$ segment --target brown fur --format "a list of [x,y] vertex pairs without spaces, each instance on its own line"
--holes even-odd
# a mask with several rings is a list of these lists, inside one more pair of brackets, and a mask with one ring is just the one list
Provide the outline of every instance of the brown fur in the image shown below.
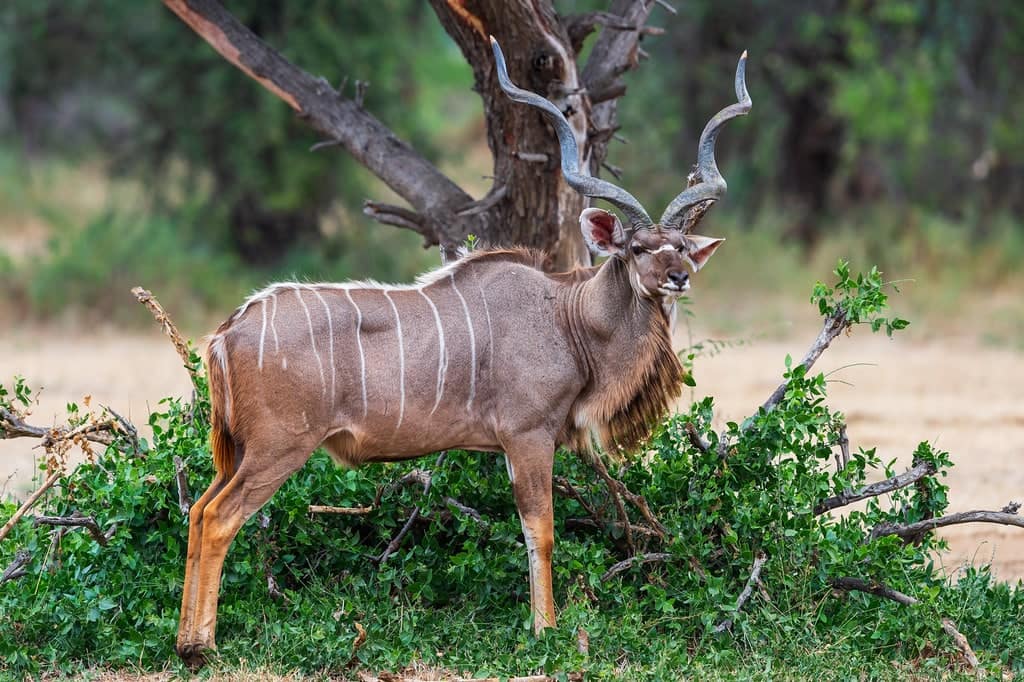
[[[598,367],[589,356],[583,332],[576,329],[573,321],[581,317],[566,310],[564,316],[576,340],[580,369],[590,375],[593,387],[595,372],[611,372],[615,380],[603,382],[603,390],[587,391],[577,402],[577,409],[585,409],[590,418],[585,426],[577,426],[571,413],[560,436],[560,442],[573,451],[590,453],[594,448],[593,436],[597,437],[597,444],[611,455],[621,455],[632,452],[647,438],[681,393],[685,372],[672,347],[667,316],[659,303],[634,297],[632,304],[642,325],[632,342],[630,359],[609,368]],[[615,270],[615,276],[624,279],[628,278],[626,264],[616,259],[610,264]],[[580,269],[584,273],[594,275],[587,269]]]

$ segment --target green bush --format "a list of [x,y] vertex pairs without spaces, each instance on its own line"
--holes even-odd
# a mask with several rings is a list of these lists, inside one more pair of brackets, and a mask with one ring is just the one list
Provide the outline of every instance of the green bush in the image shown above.
[[[1024,670],[1024,591],[995,582],[986,569],[970,570],[954,585],[934,573],[931,555],[943,545],[930,534],[907,544],[894,535],[871,540],[872,529],[943,514],[949,493],[940,478],[951,465],[948,455],[923,442],[914,453],[916,463],[929,462],[938,473],[842,516],[815,513],[818,502],[894,472],[871,449],[854,451],[840,471],[831,466],[842,433],[843,415],[827,407],[825,378],[787,360],[784,376],[789,385],[781,402],[715,434],[711,397],[668,419],[638,456],[613,473],[632,492],[643,496],[666,530],[664,539],[636,532],[636,551],[669,555],[605,579],[605,571],[628,556],[619,526],[584,531],[567,520],[589,515],[578,499],[556,499],[555,579],[561,626],[536,639],[531,633],[525,552],[503,464],[497,456],[452,451],[433,473],[433,485],[425,499],[419,486],[395,485],[402,475],[431,461],[341,470],[318,452],[241,531],[225,562],[216,667],[247,666],[343,675],[354,669],[401,669],[414,662],[477,675],[586,672],[589,677],[632,679],[785,675],[841,678],[855,672],[891,678],[894,667],[928,677],[958,669],[959,654],[941,628],[941,618],[952,617],[991,669]],[[178,507],[173,457],[180,457],[187,467],[189,487],[196,495],[212,477],[203,384],[195,404],[166,399],[150,419],[154,439],[129,455],[112,446],[64,478],[43,505],[54,514],[81,512],[116,530],[105,548],[77,529],[52,546],[50,531],[22,521],[0,546],[0,564],[6,565],[22,547],[33,554],[28,576],[0,586],[0,658],[14,675],[77,670],[83,666],[160,668],[180,666],[173,654],[188,524]],[[814,288],[822,312],[894,331],[906,322],[882,316],[886,302],[879,273],[855,276],[841,263],[836,286]],[[562,454],[554,467],[589,505],[614,519],[608,492],[579,457]],[[912,607],[832,588],[834,579],[848,576],[885,584],[920,600]],[[382,567],[374,561],[416,507],[425,519]],[[363,506],[378,498],[382,500],[368,516],[310,515],[308,504]],[[756,557],[766,556],[760,584],[741,611],[735,609]],[[0,407],[28,396],[20,382],[14,398],[0,391]],[[447,497],[474,506],[480,520],[461,512]],[[273,576],[286,599],[268,595],[267,574]],[[357,622],[369,636],[353,653]],[[580,629],[590,637],[587,652],[576,645]],[[696,445],[689,426],[708,446]]]

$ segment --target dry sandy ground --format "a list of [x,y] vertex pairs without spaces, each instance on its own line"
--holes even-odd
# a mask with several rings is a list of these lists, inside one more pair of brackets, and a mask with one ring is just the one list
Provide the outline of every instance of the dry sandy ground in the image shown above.
[[[930,342],[891,340],[856,331],[851,338],[840,337],[819,362],[818,368],[830,374],[832,405],[848,415],[851,446],[876,446],[883,460],[894,458],[906,465],[918,441],[927,440],[951,452],[956,465],[949,476],[952,512],[981,508],[998,510],[1011,500],[1024,501],[1024,469],[1021,448],[1024,435],[1024,352],[985,347],[972,340],[943,339]],[[105,403],[137,423],[144,423],[150,407],[162,396],[186,394],[189,382],[171,345],[156,333],[125,336],[106,331],[71,335],[38,330],[0,330],[0,381],[7,383],[15,372],[24,375],[33,387],[44,387],[31,423],[50,424],[66,402],[92,395],[93,405]],[[809,327],[792,331],[788,341],[756,341],[698,360],[696,396],[715,395],[721,421],[742,419],[778,385],[786,352],[799,359],[817,330]],[[941,560],[953,572],[966,561],[992,562],[1000,579],[1024,579],[1024,529],[976,524],[946,530],[953,550]],[[33,444],[23,440],[0,442],[0,485],[9,478],[6,491],[24,495],[33,469]]]

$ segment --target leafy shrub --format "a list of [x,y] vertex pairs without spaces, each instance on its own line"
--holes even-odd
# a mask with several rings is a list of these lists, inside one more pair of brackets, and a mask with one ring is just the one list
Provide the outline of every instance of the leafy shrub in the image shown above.
[[[943,616],[953,618],[990,667],[1024,670],[1024,591],[993,581],[986,569],[970,570],[954,585],[934,573],[931,556],[943,543],[928,534],[911,543],[892,535],[871,539],[872,529],[942,514],[949,494],[940,478],[951,465],[948,454],[922,442],[914,457],[938,472],[846,515],[817,513],[821,501],[895,472],[870,449],[854,451],[837,471],[831,465],[842,436],[843,415],[827,407],[825,379],[786,359],[786,393],[777,404],[714,433],[714,401],[707,397],[665,422],[639,456],[613,473],[628,489],[643,496],[666,530],[664,538],[636,532],[636,553],[658,550],[660,558],[607,578],[609,567],[626,558],[620,523],[595,530],[569,520],[588,516],[586,505],[613,516],[607,491],[584,460],[567,454],[556,458],[555,473],[573,487],[578,497],[556,500],[555,580],[561,627],[535,639],[530,632],[529,596],[521,531],[500,457],[450,451],[425,498],[419,486],[400,485],[401,477],[431,460],[341,470],[318,452],[241,531],[226,559],[219,615],[219,666],[253,665],[345,675],[354,667],[398,670],[415,662],[476,675],[584,672],[595,678],[677,677],[684,669],[702,677],[719,677],[725,669],[751,675],[775,668],[829,679],[855,670],[891,677],[891,662],[926,676],[948,672],[960,655],[940,627]],[[202,384],[195,404],[166,399],[150,418],[154,439],[127,456],[113,446],[62,479],[44,507],[57,515],[81,512],[116,530],[105,548],[77,529],[53,541],[53,532],[22,521],[0,548],[0,563],[6,565],[21,547],[33,553],[28,576],[0,586],[0,658],[16,675],[93,666],[177,667],[174,647],[188,524],[177,504],[174,457],[183,459],[194,494],[213,477],[207,446],[206,400]],[[841,263],[836,286],[814,288],[821,311],[892,331],[906,322],[882,316],[886,302],[879,273],[855,276]],[[911,607],[834,589],[834,580],[845,575],[887,585],[920,600]],[[416,507],[424,519],[385,564],[374,561]],[[308,504],[363,506],[378,498],[373,512],[359,517],[309,514]],[[760,582],[741,611],[735,608],[756,557],[766,556]],[[353,651],[357,623],[369,633],[364,644]],[[268,593],[268,574],[285,596],[276,600]],[[480,518],[463,513],[452,500],[473,506]],[[586,649],[577,645],[582,630],[590,641]],[[12,400],[0,390],[0,407]]]

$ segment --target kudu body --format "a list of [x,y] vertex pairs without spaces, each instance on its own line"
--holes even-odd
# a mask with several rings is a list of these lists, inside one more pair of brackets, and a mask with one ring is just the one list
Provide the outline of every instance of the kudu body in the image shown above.
[[630,195],[611,183],[578,174],[576,144],[561,112],[541,97],[515,88],[508,80],[503,58],[495,43],[499,79],[511,98],[543,108],[553,121],[562,147],[563,176],[582,194],[607,198],[629,217],[629,228],[605,210],[586,209],[579,222],[593,250],[611,256],[603,265],[555,276],[541,271],[539,255],[522,249],[475,252],[423,277],[413,285],[281,283],[254,294],[211,336],[207,359],[212,406],[211,425],[216,478],[192,509],[177,652],[190,664],[202,664],[206,649],[214,648],[217,601],[224,555],[240,527],[322,443],[340,464],[402,460],[450,448],[504,452],[528,552],[531,604],[536,631],[555,624],[551,571],[553,540],[552,465],[555,448],[631,448],[644,438],[680,391],[684,372],[670,344],[669,307],[689,286],[688,269],[698,271],[720,242],[678,230],[686,210],[719,197],[725,189],[713,159],[714,139],[722,122],[749,109],[741,61],[737,73],[738,104],[720,113],[704,131],[698,169],[702,182],[686,189],[656,225]]

